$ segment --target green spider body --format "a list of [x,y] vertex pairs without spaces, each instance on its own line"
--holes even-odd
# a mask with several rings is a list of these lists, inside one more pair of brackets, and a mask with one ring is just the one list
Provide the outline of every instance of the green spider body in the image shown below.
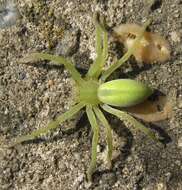
[[98,105],[100,102],[98,98],[97,93],[99,86],[99,82],[96,80],[87,80],[89,81],[85,81],[82,85],[80,85],[78,89],[79,93],[78,92],[79,100],[80,101],[82,101],[86,103],[87,104],[94,105]]
[[119,80],[114,80],[104,83],[103,84],[99,86],[97,94],[98,94],[98,99],[103,103],[114,106],[125,107],[133,106],[142,102],[152,94],[152,89],[140,82],[134,80],[126,79],[117,79]]
[[142,102],[152,94],[153,90],[149,87],[140,82],[134,80],[128,79],[116,79],[118,80],[113,80],[105,83],[99,84],[99,81],[93,80],[86,81],[81,85],[78,87],[79,91],[78,95],[79,97],[79,101],[82,101],[86,103],[86,104],[97,105],[101,103],[103,103],[114,106],[125,107],[133,106]]
[[155,136],[154,132],[144,126],[134,118],[130,115],[124,111],[119,110],[111,107],[109,105],[124,107],[134,105],[139,103],[145,100],[152,92],[150,88],[143,84],[129,79],[122,79],[105,82],[107,78],[131,56],[136,49],[139,41],[142,37],[146,27],[149,23],[145,24],[141,33],[136,39],[134,44],[132,48],[120,59],[115,63],[109,67],[106,71],[103,71],[103,67],[106,62],[108,54],[108,40],[107,33],[100,24],[96,23],[96,49],[97,55],[96,59],[90,68],[88,72],[83,79],[80,74],[69,59],[65,59],[64,57],[56,56],[44,53],[35,53],[28,55],[20,61],[25,62],[44,60],[48,60],[58,64],[63,64],[68,71],[70,72],[72,77],[76,81],[77,95],[78,95],[77,100],[74,106],[70,108],[70,110],[59,116],[45,127],[32,132],[31,134],[16,138],[14,143],[9,146],[14,146],[19,143],[36,138],[42,134],[46,134],[51,130],[56,128],[60,126],[60,124],[71,117],[84,107],[86,107],[86,112],[93,131],[92,148],[91,157],[91,161],[90,166],[87,172],[88,180],[92,180],[91,179],[96,167],[97,151],[97,147],[99,139],[99,127],[97,121],[98,119],[105,128],[106,137],[106,141],[108,146],[108,153],[107,158],[111,166],[113,144],[112,146],[112,131],[110,126],[107,120],[101,110],[102,109],[116,116],[125,122],[129,123],[149,136],[155,140]]

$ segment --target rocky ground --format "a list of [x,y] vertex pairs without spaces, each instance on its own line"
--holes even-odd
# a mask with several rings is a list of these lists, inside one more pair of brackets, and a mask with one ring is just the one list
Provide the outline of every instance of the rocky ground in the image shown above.
[[[0,190],[37,190],[41,189],[62,190],[92,189],[97,190],[182,190],[182,187],[182,101],[182,0],[141,0],[137,1],[131,0],[99,0],[95,1],[83,0],[17,0],[17,9],[19,17],[8,26],[0,28],[0,134],[1,140],[8,139],[25,134],[40,127],[46,126],[51,119],[67,110],[73,102],[72,81],[69,74],[62,66],[56,67],[46,63],[31,65],[19,64],[19,58],[30,52],[41,51],[68,56],[74,61],[76,67],[84,74],[89,67],[95,52],[94,42],[95,38],[93,19],[93,15],[96,10],[105,15],[108,25],[112,27],[126,22],[143,23],[148,17],[152,17],[152,23],[149,28],[153,31],[160,33],[169,41],[171,48],[171,58],[168,62],[152,65],[150,69],[144,70],[137,75],[138,79],[146,81],[153,87],[168,95],[171,90],[175,91],[175,97],[172,117],[168,120],[149,125],[166,135],[166,146],[164,147],[152,141],[141,133],[132,131],[124,126],[120,121],[108,117],[114,129],[117,143],[119,145],[113,168],[109,171],[103,163],[103,157],[105,145],[102,139],[98,147],[99,157],[97,170],[92,184],[86,181],[86,171],[90,160],[91,138],[92,134],[87,120],[84,114],[77,115],[74,119],[63,124],[61,128],[37,140],[20,145],[10,149],[4,149],[0,147]],[[110,39],[110,56],[119,53]],[[130,68],[126,68],[118,71],[120,75]],[[1,0],[0,7],[4,8]],[[101,139],[105,138],[101,134]]]

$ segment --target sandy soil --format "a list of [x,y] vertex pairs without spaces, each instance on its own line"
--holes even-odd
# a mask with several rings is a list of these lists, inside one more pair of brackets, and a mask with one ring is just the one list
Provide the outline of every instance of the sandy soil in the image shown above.
[[[20,15],[15,25],[0,30],[0,133],[1,139],[8,139],[28,133],[33,130],[47,125],[50,120],[68,109],[73,101],[72,81],[69,74],[62,66],[56,67],[49,65],[45,62],[41,64],[29,65],[19,64],[19,59],[27,53],[36,51],[40,52],[45,51],[50,53],[68,56],[74,61],[75,65],[83,74],[88,69],[95,52],[94,42],[95,38],[93,20],[93,13],[97,10],[105,15],[108,25],[113,26],[128,22],[143,23],[149,16],[153,19],[149,30],[160,33],[170,42],[172,55],[168,62],[161,64],[155,64],[148,69],[141,69],[137,76],[132,74],[131,78],[137,78],[146,82],[166,94],[172,90],[176,91],[172,118],[163,122],[152,124],[146,124],[166,135],[166,147],[160,146],[141,133],[126,128],[120,121],[108,117],[114,129],[116,140],[119,145],[112,170],[108,170],[102,158],[106,146],[102,139],[99,145],[99,158],[97,170],[92,185],[86,181],[86,170],[89,164],[92,133],[85,115],[78,115],[73,119],[63,124],[61,128],[33,142],[26,143],[11,149],[0,149],[0,190],[38,190],[43,189],[60,190],[74,190],[83,189],[106,190],[182,190],[182,184],[182,99],[182,0],[176,0],[141,0],[137,1],[131,0],[99,0],[95,1],[83,0],[18,0],[17,5]],[[118,48],[110,41],[110,56],[118,54]],[[120,76],[131,67],[118,70]],[[101,139],[105,138],[101,134]]]

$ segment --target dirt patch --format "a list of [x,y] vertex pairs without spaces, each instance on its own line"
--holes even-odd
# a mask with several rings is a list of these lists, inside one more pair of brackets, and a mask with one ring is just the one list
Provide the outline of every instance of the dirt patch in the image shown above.
[[[134,132],[122,125],[122,123],[112,118],[108,119],[115,130],[121,145],[113,169],[109,171],[100,161],[92,184],[87,183],[85,174],[90,160],[91,138],[91,132],[85,115],[77,115],[74,119],[63,124],[61,128],[38,140],[6,150],[1,150],[0,159],[0,190],[51,189],[55,190],[62,189],[67,190],[74,189],[131,190],[138,189],[153,190],[160,189],[178,190],[182,189],[182,111],[182,48],[181,44],[182,38],[182,4],[180,0],[152,1],[99,0],[94,2],[87,0],[54,0],[50,1],[18,0],[17,5],[19,17],[16,23],[4,29],[0,29],[0,136],[8,139],[28,133],[33,130],[46,125],[51,119],[67,110],[72,102],[72,82],[69,74],[62,66],[54,67],[44,62],[36,66],[19,64],[18,59],[28,52],[42,51],[69,56],[74,61],[75,65],[83,74],[88,68],[95,54],[94,40],[95,38],[93,20],[93,13],[97,10],[105,15],[108,25],[115,26],[121,23],[132,22],[140,24],[148,18],[152,17],[152,23],[149,27],[151,31],[158,32],[169,40],[172,52],[171,59],[167,63],[153,65],[149,69],[143,70],[135,76],[136,72],[128,77],[143,80],[166,94],[171,90],[175,90],[176,98],[172,118],[164,122],[149,125],[155,129],[166,133],[170,138],[165,147],[158,145],[142,134]],[[110,57],[122,54],[110,40]],[[119,69],[116,73],[120,76],[133,68],[127,67]],[[100,142],[100,155],[105,144]]]

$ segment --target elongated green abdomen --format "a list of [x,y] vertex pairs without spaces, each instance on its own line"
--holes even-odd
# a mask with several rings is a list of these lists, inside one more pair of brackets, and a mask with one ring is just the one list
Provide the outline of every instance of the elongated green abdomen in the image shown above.
[[140,82],[134,80],[128,79],[117,79],[119,80],[114,80],[104,83],[99,86],[97,94],[100,101],[107,104],[115,106],[127,107],[135,105],[142,102],[148,97],[153,93],[151,92],[153,92],[151,88],[145,85]]

